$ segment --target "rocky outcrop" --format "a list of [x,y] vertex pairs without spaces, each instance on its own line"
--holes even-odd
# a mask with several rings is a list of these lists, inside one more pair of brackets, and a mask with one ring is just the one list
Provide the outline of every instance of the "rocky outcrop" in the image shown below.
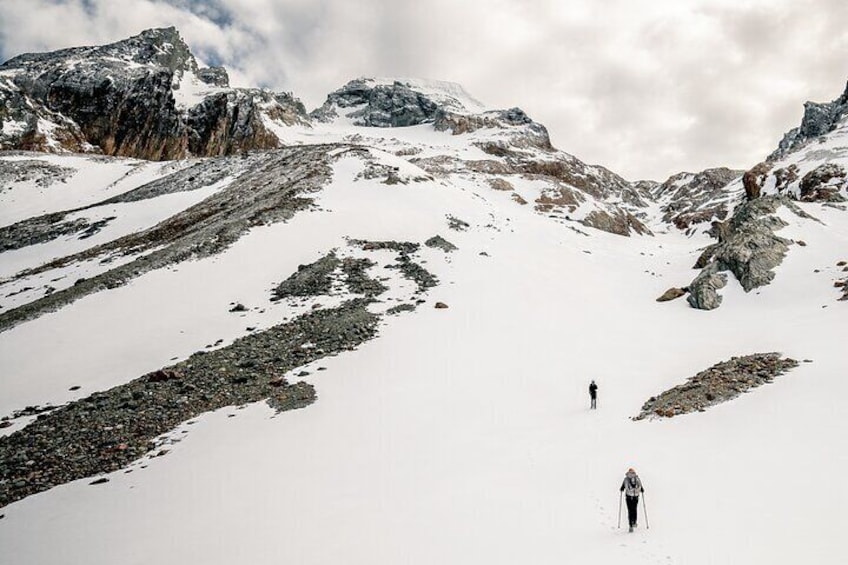
[[674,300],[685,295],[689,290],[675,287],[672,287],[665,291],[661,296],[656,299],[657,302],[665,302]]
[[640,420],[645,418],[662,417],[669,418],[693,412],[702,412],[711,406],[732,400],[740,395],[764,384],[770,383],[777,377],[798,366],[798,362],[790,358],[782,358],[780,353],[764,353],[731,358],[729,361],[721,362],[689,378],[685,384],[677,386],[649,399],[643,406],[640,413],[633,419]]
[[308,265],[300,265],[297,271],[277,286],[273,291],[272,300],[279,300],[283,298],[325,295],[330,293],[333,280],[332,273],[340,266],[341,262],[333,251],[318,260]]
[[[0,149],[29,149],[45,151],[98,151],[108,154],[157,160],[199,156],[224,155],[279,146],[279,139],[264,126],[268,112],[306,119],[305,110],[300,102],[288,94],[276,94],[259,90],[228,88],[227,72],[221,68],[201,69],[175,28],[147,30],[135,37],[106,46],[73,48],[50,53],[20,55],[0,66],[3,76],[0,82],[0,123],[3,133],[0,137]],[[199,99],[180,92],[182,84],[206,85]]]
[[278,412],[309,406],[316,398],[314,387],[304,382],[290,384],[283,376],[298,366],[351,349],[376,336],[379,318],[367,310],[368,301],[360,299],[348,302],[336,308],[312,312],[287,323],[240,338],[230,345],[213,351],[196,353],[185,361],[138,378],[126,384],[87,397],[42,415],[23,429],[0,439],[0,508],[28,496],[80,478],[118,470],[159,448],[156,438],[202,413],[264,400]]
[[758,287],[769,284],[775,275],[772,270],[781,263],[791,242],[774,234],[787,224],[775,214],[778,208],[784,205],[796,213],[804,214],[784,197],[766,196],[741,204],[728,222],[716,223],[712,232],[720,241],[708,247],[699,258],[695,266],[703,270],[689,286],[691,293],[687,300],[693,307],[701,309],[713,309],[722,303],[716,291],[724,286],[721,273],[726,270],[732,272],[746,292]]
[[[338,154],[339,146],[303,146],[278,150],[246,159],[232,157],[219,161],[209,161],[209,166],[229,167],[238,178],[200,202],[150,228],[122,237],[75,254],[56,259],[37,268],[20,273],[15,277],[27,277],[81,261],[106,259],[119,256],[128,257],[126,263],[16,308],[0,312],[0,332],[47,312],[52,311],[94,292],[123,285],[144,273],[193,258],[207,257],[221,252],[244,235],[250,228],[285,221],[311,204],[310,193],[321,189],[328,181],[332,172],[331,164]],[[153,194],[163,191],[165,182],[157,181],[155,185],[159,190],[141,187],[145,194]],[[215,178],[223,172],[213,169],[207,178]],[[170,183],[171,189],[183,189],[181,183]],[[132,190],[126,197],[132,199]]]
[[354,80],[335,92],[331,93],[322,109],[312,115],[320,120],[334,115],[335,108],[357,108],[351,115],[355,124],[372,127],[403,127],[416,125],[427,122],[432,122],[438,108],[437,104],[422,94],[397,81],[390,85],[371,85],[363,80]]
[[448,253],[455,251],[459,248],[444,238],[438,235],[432,237],[425,241],[425,245],[428,247],[440,249],[445,252]]
[[695,225],[717,219],[722,220],[727,217],[731,204],[732,193],[726,190],[727,185],[739,177],[743,172],[725,168],[714,168],[695,173],[677,173],[661,184],[648,185],[647,189],[651,196],[661,204],[662,221],[673,225],[681,230],[687,230]]
[[632,231],[640,235],[651,235],[651,231],[632,214],[622,210],[618,210],[613,213],[601,210],[593,210],[580,222],[584,225],[615,234],[629,237]]
[[520,135],[510,135],[507,142],[499,143],[489,142],[480,144],[481,149],[489,154],[502,157],[511,154],[511,148],[526,148],[533,147],[549,151],[553,149],[547,129],[541,124],[534,121],[520,108],[512,108],[507,110],[492,111],[479,114],[463,114],[440,109],[435,113],[434,128],[438,131],[449,131],[455,135],[462,135],[486,128],[503,130],[520,128]]
[[[465,112],[472,110],[468,108],[470,97],[457,85],[451,83],[402,80],[384,81],[377,79],[360,78],[349,82],[344,86],[330,94],[322,107],[312,112],[311,117],[320,121],[330,121],[341,113],[352,119],[354,124],[369,127],[405,127],[434,122],[439,111],[446,112],[456,111]],[[480,105],[475,101],[471,101],[476,106]]]
[[805,174],[800,183],[800,199],[804,201],[816,201],[841,202],[846,199],[839,192],[846,187],[846,170],[841,164],[831,162],[822,164]]
[[836,129],[839,124],[848,112],[848,84],[845,90],[837,99],[829,103],[806,102],[804,106],[804,115],[800,126],[791,130],[785,134],[776,151],[769,156],[769,160],[776,160],[804,146],[811,140],[816,139],[829,133]]
[[719,307],[722,301],[722,297],[717,292],[726,286],[727,282],[727,274],[719,272],[718,264],[712,264],[703,269],[699,274],[692,282],[689,287],[690,293],[687,299],[688,303],[694,308],[702,310],[712,310]]
[[762,187],[772,166],[770,162],[761,162],[751,169],[745,172],[743,176],[743,185],[747,200],[753,200],[760,197]]

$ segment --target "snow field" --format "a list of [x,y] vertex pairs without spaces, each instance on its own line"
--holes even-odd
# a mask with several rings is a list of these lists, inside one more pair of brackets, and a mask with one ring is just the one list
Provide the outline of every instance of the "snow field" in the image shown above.
[[[5,507],[0,544],[19,563],[230,563],[637,563],[835,563],[848,495],[839,485],[847,450],[840,399],[848,393],[842,349],[845,303],[835,301],[831,269],[848,247],[845,214],[808,204],[804,208],[828,223],[827,227],[795,218],[779,235],[806,239],[807,247],[793,246],[772,285],[748,295],[731,279],[721,308],[711,312],[694,311],[682,300],[661,305],[653,300],[669,286],[684,286],[694,277],[695,243],[679,234],[626,238],[595,231],[587,238],[524,207],[502,205],[507,196],[459,179],[392,185],[352,180],[362,165],[357,158],[341,158],[332,183],[316,201],[321,210],[296,215],[289,223],[256,229],[219,256],[144,275],[127,286],[96,294],[0,335],[4,374],[0,414],[33,403],[67,401],[69,385],[83,384],[82,393],[110,387],[184,357],[218,339],[233,340],[248,326],[267,327],[297,313],[287,304],[268,305],[269,289],[297,268],[344,244],[344,237],[421,241],[438,233],[461,248],[451,255],[423,248],[424,265],[442,280],[415,313],[385,319],[378,338],[352,352],[313,363],[328,370],[305,377],[318,388],[316,405],[275,416],[263,403],[203,415],[171,453],[130,474],[114,473],[108,485],[90,487],[84,479]],[[778,350],[805,363],[769,385],[705,412],[661,421],[630,421],[647,398],[730,356]],[[644,480],[651,530],[616,530],[619,484],[627,467],[634,466]],[[599,411],[589,412],[587,386],[592,377],[599,383]],[[267,308],[240,316],[226,311],[231,301]],[[447,213],[471,223],[467,233],[447,230]],[[436,299],[449,304],[447,311],[431,308]]]

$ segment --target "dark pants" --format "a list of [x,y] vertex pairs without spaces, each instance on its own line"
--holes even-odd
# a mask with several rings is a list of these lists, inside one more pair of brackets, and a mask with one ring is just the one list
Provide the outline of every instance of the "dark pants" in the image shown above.
[[590,409],[596,409],[597,407],[597,398],[594,394],[590,396],[591,400]]
[[629,525],[632,526],[636,525],[637,521],[637,509],[639,501],[639,496],[634,496],[626,495],[626,504],[628,512]]

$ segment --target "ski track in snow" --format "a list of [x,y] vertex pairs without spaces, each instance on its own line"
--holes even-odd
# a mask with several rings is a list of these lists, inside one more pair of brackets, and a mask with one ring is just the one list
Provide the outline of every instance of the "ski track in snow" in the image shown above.
[[[145,274],[123,287],[103,291],[0,334],[3,371],[0,416],[29,404],[62,403],[124,382],[188,356],[221,338],[226,345],[251,327],[267,328],[333,299],[269,303],[271,287],[333,248],[347,249],[345,238],[417,241],[439,234],[460,247],[451,255],[422,246],[421,263],[441,280],[415,313],[385,318],[378,338],[351,352],[317,361],[306,367],[319,395],[315,406],[276,415],[262,403],[218,410],[168,433],[169,456],[142,460],[97,488],[80,479],[0,509],[0,546],[13,563],[281,563],[594,563],[673,564],[835,562],[848,495],[839,485],[848,450],[840,401],[848,392],[843,350],[845,307],[831,285],[848,248],[846,213],[813,205],[802,205],[827,226],[781,214],[790,224],[777,235],[806,240],[807,247],[793,246],[771,285],[747,294],[731,276],[721,308],[710,313],[690,309],[683,299],[660,305],[653,300],[668,287],[687,285],[697,272],[691,268],[705,239],[672,233],[626,238],[592,230],[589,238],[511,202],[509,196],[458,178],[393,185],[354,179],[362,164],[357,157],[340,158],[331,184],[316,197],[317,210],[299,213],[287,223],[255,228],[223,254]],[[631,422],[645,400],[729,356],[777,350],[806,363],[765,387],[707,411],[666,420]],[[651,528],[627,534],[625,509],[618,529],[619,484],[628,466],[635,467],[644,481]],[[10,213],[10,218],[102,199],[102,184],[88,192],[49,194]],[[88,178],[118,179],[125,164],[89,166],[73,161]],[[411,176],[425,173],[402,159],[375,151],[381,161]],[[599,383],[599,410],[589,412],[587,386],[592,377]],[[410,286],[394,277],[387,298],[406,298]],[[448,214],[472,224],[466,233],[447,229]],[[242,315],[228,312],[231,302],[243,302],[250,310]],[[174,204],[185,207],[203,195],[199,191]],[[81,158],[44,156],[61,164]],[[448,303],[448,310],[433,310],[436,299]],[[60,253],[70,241],[49,243]],[[0,255],[4,272],[12,258]]]

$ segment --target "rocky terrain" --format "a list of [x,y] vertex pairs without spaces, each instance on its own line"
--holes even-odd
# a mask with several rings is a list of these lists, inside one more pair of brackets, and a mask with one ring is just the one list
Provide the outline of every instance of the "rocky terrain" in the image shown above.
[[74,480],[121,469],[159,447],[155,438],[198,415],[225,407],[266,400],[274,408],[281,411],[304,407],[315,401],[315,389],[307,383],[289,384],[285,373],[306,363],[353,348],[376,335],[378,318],[365,309],[365,301],[350,301],[339,307],[307,314],[293,321],[240,339],[228,346],[208,352],[199,352],[183,362],[140,377],[124,385],[94,394],[38,416],[36,420],[18,432],[0,438],[0,508],[25,497]]
[[726,186],[741,176],[743,172],[724,168],[706,169],[695,174],[685,172],[674,175],[664,182],[649,188],[651,195],[661,204],[662,222],[671,223],[680,230],[689,230],[698,224],[718,220],[725,220],[736,201],[739,195],[725,190]]
[[[122,285],[146,272],[184,261],[220,253],[253,227],[287,220],[311,204],[308,195],[320,189],[330,173],[331,152],[339,150],[337,146],[307,146],[280,150],[243,162],[241,158],[233,158],[228,161],[204,163],[110,200],[96,204],[88,209],[117,202],[129,202],[156,197],[166,192],[191,190],[230,178],[232,182],[201,202],[148,229],[122,237],[73,255],[55,259],[36,268],[21,272],[14,278],[23,280],[82,261],[97,260],[106,266],[117,257],[125,258],[120,266],[106,269],[95,276],[74,281],[18,308],[0,313],[0,333],[17,324],[61,307],[93,292]],[[64,234],[81,232],[91,226],[86,222],[63,223],[64,212],[24,221],[2,229],[10,247],[15,248],[49,240]]]
[[85,152],[97,150],[109,155],[131,156],[154,160],[183,158],[189,156],[227,155],[255,149],[278,148],[278,139],[265,127],[266,120],[287,124],[298,123],[306,118],[304,106],[289,94],[250,89],[229,88],[227,72],[221,68],[201,68],[175,28],[147,30],[137,36],[110,45],[67,49],[51,53],[19,55],[0,66],[0,149]]
[[703,270],[689,285],[690,294],[687,299],[693,307],[705,310],[717,308],[721,303],[721,296],[716,292],[727,283],[725,271],[731,271],[746,292],[768,284],[775,276],[773,269],[782,262],[792,242],[776,235],[776,231],[788,225],[775,214],[780,206],[785,206],[797,214],[805,214],[783,197],[765,196],[747,202],[736,209],[731,219],[726,222],[713,222],[712,232],[719,242],[706,247],[694,266]]
[[740,395],[765,384],[771,383],[777,377],[798,366],[798,362],[793,359],[782,357],[780,353],[764,353],[732,358],[728,361],[721,362],[689,378],[685,384],[677,386],[649,399],[643,406],[641,412],[633,419],[638,420],[653,417],[669,418],[693,412],[702,412],[711,406],[732,400]]
[[841,126],[848,111],[848,84],[845,91],[836,99],[828,103],[818,103],[809,101],[804,104],[804,115],[800,125],[786,133],[780,142],[777,150],[769,156],[769,161],[777,161],[790,153],[799,149],[805,145],[817,140]]
[[[795,246],[808,245],[780,230],[823,230],[829,226],[805,210],[846,211],[845,95],[829,105],[809,105],[801,126],[767,160],[744,172],[721,168],[678,174],[663,182],[632,182],[553,147],[547,129],[520,108],[488,109],[456,84],[408,79],[355,79],[328,95],[326,102],[310,114],[292,94],[230,87],[225,69],[202,67],[173,28],[150,30],[116,44],[18,56],[0,66],[0,200],[14,211],[0,226],[0,340],[11,340],[39,324],[80,322],[86,310],[134,292],[150,292],[139,302],[158,313],[153,322],[138,310],[121,323],[131,325],[144,318],[152,329],[181,305],[149,298],[168,273],[171,292],[186,285],[199,294],[244,282],[244,289],[262,290],[221,310],[228,320],[203,312],[228,332],[209,341],[179,342],[179,354],[59,407],[15,407],[0,424],[0,507],[77,479],[126,468],[161,447],[158,438],[179,424],[224,407],[266,401],[277,410],[300,408],[316,401],[315,385],[293,379],[307,376],[304,365],[360,346],[375,337],[381,326],[410,311],[433,325],[433,320],[453,320],[430,336],[451,336],[431,355],[457,355],[452,335],[482,318],[492,322],[477,328],[470,341],[480,338],[474,364],[513,348],[533,364],[536,342],[525,337],[548,311],[548,300],[563,307],[542,333],[555,336],[544,352],[607,339],[584,339],[584,329],[601,323],[606,336],[608,308],[658,316],[665,326],[678,327],[684,301],[646,310],[666,285],[658,277],[686,277],[695,252],[700,273],[688,285],[669,288],[656,301],[671,302],[683,296],[699,311],[718,308],[730,272],[747,292],[772,283]],[[648,401],[636,419],[682,415],[727,401],[772,379],[798,364],[778,353],[733,357]],[[817,285],[848,299],[844,262],[836,263],[838,277]],[[185,281],[177,268],[202,265],[218,277]],[[175,160],[160,170],[114,158],[117,155],[153,161]],[[232,257],[233,249],[252,238],[254,255]],[[49,333],[61,347],[78,325]],[[458,322],[449,316],[471,305],[483,309]],[[290,266],[265,279],[262,268],[279,261]],[[464,377],[448,365],[428,368],[449,378]],[[216,261],[232,260],[238,275],[215,270]],[[505,311],[526,321],[500,326],[497,318]],[[627,303],[615,302],[610,295],[626,287]],[[424,312],[431,291],[444,293]],[[465,295],[451,287],[465,275]],[[581,310],[603,297],[597,310]]]

